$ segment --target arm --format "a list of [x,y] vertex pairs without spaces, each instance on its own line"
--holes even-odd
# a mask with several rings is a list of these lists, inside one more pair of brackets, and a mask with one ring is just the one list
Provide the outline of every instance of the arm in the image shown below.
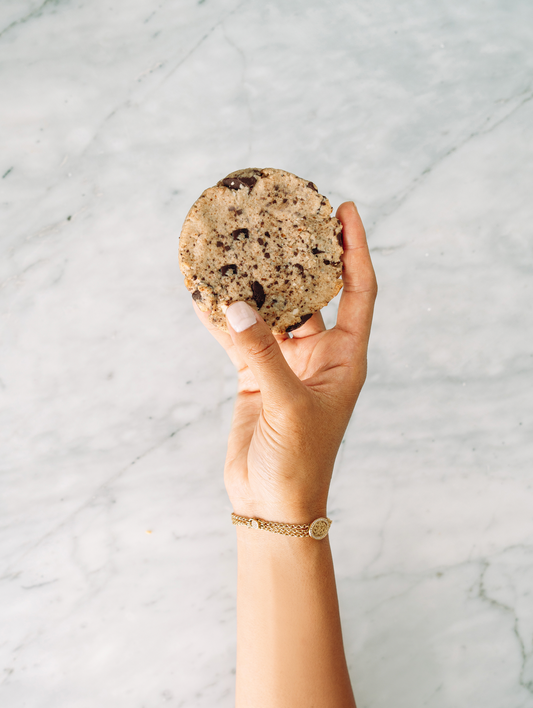
[[[292,335],[273,335],[258,313],[243,302],[231,304],[227,311],[228,334],[210,324],[207,315],[196,308],[198,316],[226,350],[239,372],[239,385],[223,478],[236,515],[292,524],[307,523],[327,514],[327,498],[336,455],[366,375],[366,354],[377,287],[363,226],[353,203],[343,203],[336,212],[343,225],[343,288],[335,327],[327,331],[319,311]],[[237,708],[351,708],[355,706],[344,654],[333,566],[328,539],[299,538],[237,526],[238,568]]]
[[[332,556],[328,537],[319,541],[308,538],[296,538],[238,527],[237,667],[236,708],[255,706],[263,708],[356,708],[344,654]],[[310,514],[315,518],[325,514]]]

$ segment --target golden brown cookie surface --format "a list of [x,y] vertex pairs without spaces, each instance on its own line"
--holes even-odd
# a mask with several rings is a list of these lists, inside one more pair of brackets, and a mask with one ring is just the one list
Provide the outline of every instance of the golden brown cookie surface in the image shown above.
[[338,219],[329,217],[332,211],[329,201],[318,193],[314,184],[285,171],[271,168],[248,168],[232,173],[202,194],[189,211],[180,236],[179,261],[186,285],[201,311],[210,311],[210,320],[219,328],[227,332],[225,311],[232,302],[243,300],[260,313],[273,332],[281,333],[295,329],[329,302],[342,289],[342,227]]

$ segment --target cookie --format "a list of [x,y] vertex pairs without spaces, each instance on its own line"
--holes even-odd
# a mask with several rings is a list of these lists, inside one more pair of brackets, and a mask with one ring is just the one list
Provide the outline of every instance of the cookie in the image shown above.
[[244,301],[258,311],[274,333],[290,332],[300,326],[338,294],[342,287],[342,226],[339,220],[330,216],[332,209],[328,199],[320,194],[313,183],[282,170],[249,168],[236,171],[205,191],[193,205],[184,222],[179,245],[179,263],[187,287],[200,310],[208,312],[212,324],[227,332],[225,313],[230,303]]

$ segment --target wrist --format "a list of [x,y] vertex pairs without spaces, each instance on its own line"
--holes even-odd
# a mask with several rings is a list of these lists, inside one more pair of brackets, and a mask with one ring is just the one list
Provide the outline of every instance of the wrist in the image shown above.
[[[328,535],[332,520],[326,517],[325,512],[321,513],[310,520],[303,522],[290,523],[277,520],[268,520],[256,517],[252,517],[239,515],[233,512],[231,516],[232,522],[239,530],[246,530],[253,536],[264,536],[264,531],[269,536],[283,536],[292,538],[305,539],[322,540]],[[238,532],[237,539],[243,539],[242,533]]]
[[237,547],[239,551],[239,556],[242,552],[247,553],[248,549],[255,554],[258,550],[262,554],[272,552],[276,557],[280,551],[292,555],[306,548],[329,547],[329,534],[318,541],[307,535],[303,537],[294,537],[282,534],[240,526],[236,526]]
[[262,493],[253,494],[253,490],[249,489],[252,494],[228,494],[232,505],[232,511],[237,515],[249,518],[259,518],[267,521],[294,524],[306,524],[321,516],[327,516],[328,489],[314,494],[292,494],[286,491],[271,495]]
[[327,517],[327,505],[324,503],[297,507],[276,505],[270,506],[259,504],[233,504],[233,513],[238,516],[250,519],[260,519],[264,521],[288,524],[309,524],[316,519],[322,517]]

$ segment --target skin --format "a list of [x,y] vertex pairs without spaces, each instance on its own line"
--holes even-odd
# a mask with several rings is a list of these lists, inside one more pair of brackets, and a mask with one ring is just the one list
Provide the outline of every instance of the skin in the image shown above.
[[[366,376],[366,358],[377,286],[362,223],[354,203],[345,201],[335,214],[343,224],[343,287],[335,327],[326,331],[321,312],[314,314],[310,320],[290,335],[273,335],[257,312],[255,324],[238,334],[228,321],[229,334],[216,329],[195,305],[198,317],[229,355],[238,372],[238,389],[224,472],[225,485],[236,515],[290,523],[308,523],[320,516],[327,516],[327,500],[335,458]],[[237,646],[237,707],[288,708],[345,708],[355,706],[345,659],[329,537],[317,542],[310,538],[299,539],[237,526],[238,552]]]

